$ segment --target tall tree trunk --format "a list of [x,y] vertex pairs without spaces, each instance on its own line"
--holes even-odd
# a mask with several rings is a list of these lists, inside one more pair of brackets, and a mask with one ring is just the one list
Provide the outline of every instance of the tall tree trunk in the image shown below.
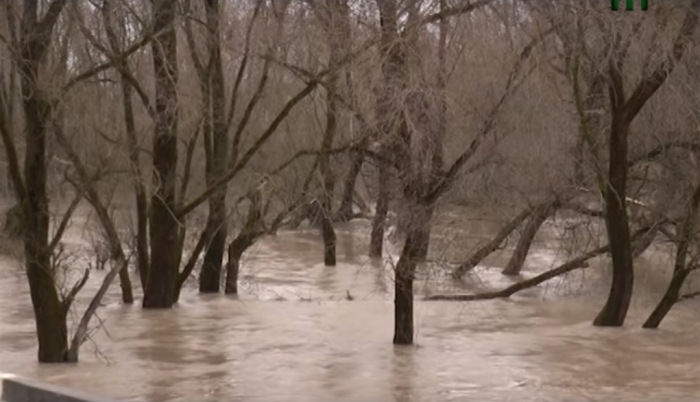
[[[334,73],[329,76],[327,87],[328,94],[327,105],[327,117],[326,128],[323,139],[319,159],[319,170],[321,174],[323,182],[323,187],[320,204],[321,208],[320,214],[324,249],[324,264],[327,266],[336,266],[336,236],[332,219],[332,204],[334,189],[334,179],[330,164],[330,156],[329,152],[332,146],[337,127],[337,103],[335,99],[338,77],[338,73]],[[338,50],[333,44],[331,47],[331,66],[335,65],[339,57]]]
[[51,109],[49,101],[44,98],[45,92],[39,85],[39,67],[49,45],[55,24],[66,2],[59,0],[52,1],[44,17],[38,21],[38,7],[37,0],[25,0],[22,21],[18,66],[21,78],[22,104],[25,117],[25,151],[24,170],[25,190],[21,200],[25,229],[23,234],[25,257],[25,264],[35,316],[39,348],[38,357],[39,362],[62,362],[66,360],[68,347],[66,318],[67,312],[56,287],[55,273],[51,263],[51,251],[49,247],[49,202],[47,194],[47,166],[46,159],[47,129],[49,125]]
[[385,227],[389,206],[390,196],[390,169],[382,163],[379,168],[378,177],[378,192],[375,210],[375,214],[373,218],[370,239],[370,243],[369,256],[373,258],[381,258],[382,256]]
[[618,111],[613,111],[613,120],[611,128],[609,151],[609,165],[608,182],[605,194],[606,226],[611,249],[613,269],[613,281],[607,302],[594,321],[595,326],[619,326],[623,325],[632,296],[634,278],[633,263],[626,203],[628,136],[629,125],[621,121],[622,117]]
[[536,207],[532,215],[529,219],[520,237],[516,247],[507,265],[502,272],[505,275],[519,275],[523,266],[532,244],[537,233],[548,217],[555,213],[559,204],[556,200]]
[[[224,90],[225,86],[221,53],[221,17],[219,0],[204,0],[207,24],[207,42],[209,51],[210,78],[208,88],[211,94],[205,94],[211,98],[211,115],[212,129],[211,142],[212,148],[210,154],[212,158],[210,166],[208,181],[213,184],[225,176],[228,163],[228,148],[229,144],[228,125],[226,119],[226,96]],[[200,278],[200,292],[211,293],[218,293],[220,289],[222,265],[228,231],[226,208],[226,198],[227,186],[223,185],[211,198],[209,204],[209,216],[215,232],[206,250]]]
[[668,59],[658,65],[651,73],[645,74],[628,100],[625,99],[624,82],[621,71],[626,52],[618,32],[612,33],[614,57],[609,58],[608,79],[608,88],[612,118],[610,129],[609,160],[608,179],[605,188],[606,212],[606,222],[613,263],[613,277],[611,289],[607,302],[592,324],[599,326],[621,326],[624,321],[631,298],[634,279],[632,251],[630,245],[630,237],[626,205],[626,187],[628,164],[628,136],[630,125],[646,103],[664,83],[682,56],[700,21],[700,0],[692,0],[690,9],[686,14],[679,32],[675,39]]
[[145,291],[149,269],[148,230],[148,202],[146,190],[143,181],[143,177],[140,166],[140,160],[139,155],[140,151],[136,131],[134,118],[133,105],[131,98],[132,89],[129,83],[123,77],[121,82],[125,123],[126,132],[129,151],[129,157],[134,177],[134,184],[136,208],[136,261],[142,288]]
[[332,71],[328,76],[325,87],[327,92],[326,101],[326,125],[319,157],[319,169],[323,183],[323,191],[321,197],[321,220],[324,249],[324,262],[326,266],[336,266],[336,235],[333,225],[332,210],[335,182],[331,166],[330,154],[337,131],[338,109],[337,94],[342,71],[339,67],[343,57],[348,53],[347,46],[350,36],[349,9],[347,0],[331,0],[325,2],[320,6],[316,4],[315,10],[325,29],[328,39],[329,53],[328,68]]
[[178,273],[179,251],[172,246],[178,244],[179,234],[179,222],[175,215],[176,209],[176,183],[178,154],[177,139],[178,102],[177,89],[177,43],[175,27],[175,17],[177,10],[177,3],[169,0],[153,0],[153,30],[160,33],[152,41],[152,54],[155,71],[156,94],[155,105],[157,115],[153,147],[153,157],[155,189],[151,201],[150,230],[151,248],[151,262],[143,302],[143,308],[171,308],[174,301],[174,294]]

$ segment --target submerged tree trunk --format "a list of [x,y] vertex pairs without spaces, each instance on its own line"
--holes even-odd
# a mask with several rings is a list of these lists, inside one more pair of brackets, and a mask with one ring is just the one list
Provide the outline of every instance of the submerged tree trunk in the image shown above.
[[220,289],[221,275],[221,270],[223,262],[223,256],[226,247],[227,231],[225,197],[221,193],[212,197],[209,203],[209,216],[207,224],[204,230],[208,233],[202,235],[209,239],[206,248],[203,262],[199,279],[199,291],[202,293],[218,293]]
[[480,248],[468,259],[454,270],[453,276],[455,279],[459,279],[467,272],[474,268],[487,257],[497,250],[498,250],[501,245],[511,234],[519,226],[529,217],[533,214],[534,209],[527,208],[504,225],[495,237],[489,242]]
[[326,99],[326,125],[321,147],[321,152],[319,156],[319,169],[323,182],[323,189],[321,197],[321,219],[324,248],[324,262],[326,266],[336,266],[336,235],[333,225],[332,210],[335,182],[331,166],[330,153],[336,135],[339,115],[337,95],[342,71],[339,67],[343,57],[348,53],[347,44],[350,39],[349,8],[347,0],[323,1],[323,5],[315,7],[318,16],[322,23],[328,38],[329,55],[328,68],[332,71],[328,76],[325,87],[327,92]]
[[226,267],[226,273],[225,294],[238,294],[238,279],[240,268],[240,260],[243,254],[249,247],[253,245],[255,240],[253,236],[241,234],[229,244],[228,251],[228,261]]
[[67,356],[68,344],[68,337],[66,321],[67,310],[60,298],[56,285],[54,268],[51,263],[51,250],[49,246],[49,200],[47,194],[47,168],[46,155],[47,139],[51,108],[49,100],[44,98],[46,92],[39,86],[39,76],[40,64],[50,44],[54,27],[63,8],[67,2],[59,0],[52,1],[44,17],[39,21],[37,14],[37,0],[25,0],[23,17],[21,23],[21,49],[17,49],[19,56],[17,62],[21,80],[22,104],[25,117],[25,127],[24,190],[19,198],[23,208],[24,228],[23,234],[26,270],[35,317],[38,341],[38,361],[43,362],[64,362]]
[[[204,133],[211,136],[210,144],[212,148],[207,155],[210,159],[207,182],[211,185],[225,176],[229,155],[228,151],[229,141],[228,128],[226,118],[226,96],[224,90],[225,86],[221,53],[221,14],[218,0],[205,0],[205,5],[207,28],[207,46],[209,50],[209,70],[205,75],[208,79],[204,95],[210,99],[211,107],[206,109],[205,113],[211,113],[211,133]],[[206,249],[200,280],[200,292],[209,293],[218,293],[220,289],[221,277],[221,270],[228,231],[226,208],[226,196],[227,186],[223,185],[216,194],[211,197],[209,204],[209,216],[211,227],[215,231]]]
[[679,299],[680,295],[680,291],[685,280],[691,271],[686,269],[682,269],[675,272],[671,281],[663,297],[650,315],[644,323],[642,328],[652,329],[656,329],[660,324],[668,313]]
[[177,62],[175,19],[177,8],[176,2],[165,0],[153,0],[153,30],[159,33],[152,43],[152,54],[155,70],[155,81],[156,85],[155,108],[157,113],[153,146],[153,157],[155,189],[151,201],[150,231],[151,247],[151,262],[143,302],[143,308],[169,308],[173,305],[175,288],[178,275],[179,251],[175,245],[179,244],[179,223],[175,214],[177,205],[176,200],[176,186],[178,151],[177,125],[178,115],[177,74]]
[[610,136],[608,185],[605,192],[606,226],[611,249],[613,269],[613,281],[607,302],[594,321],[595,326],[619,326],[623,325],[632,296],[634,278],[633,263],[626,203],[628,135],[629,125],[621,121],[620,113],[613,111],[613,119]]
[[422,255],[425,244],[423,237],[425,233],[430,231],[425,225],[429,226],[429,222],[415,222],[416,224],[409,229],[403,249],[395,270],[394,331],[393,343],[396,345],[412,345],[414,336],[414,304],[413,285],[416,267]]
[[249,194],[250,205],[246,222],[237,237],[229,244],[228,251],[228,260],[226,268],[226,273],[225,294],[238,294],[238,278],[240,267],[240,260],[243,254],[264,232],[262,218],[263,220],[262,188],[260,187]]
[[521,234],[516,247],[507,265],[502,272],[505,275],[519,275],[528,254],[533,241],[537,233],[548,217],[554,214],[559,204],[556,200],[536,207]]
[[626,49],[621,46],[622,41],[617,31],[611,36],[614,55],[609,59],[608,78],[608,89],[612,119],[610,127],[609,160],[609,169],[605,192],[606,208],[606,222],[613,263],[613,277],[611,289],[607,302],[592,324],[599,326],[621,326],[624,321],[631,298],[634,279],[633,264],[626,204],[626,191],[628,164],[628,136],[630,125],[647,102],[665,82],[683,55],[700,21],[700,0],[692,0],[690,9],[686,14],[679,32],[674,41],[671,54],[651,72],[644,75],[628,100],[625,99],[624,82],[622,75],[622,66],[625,60]]
[[134,178],[134,184],[136,208],[136,263],[142,288],[145,292],[149,269],[148,230],[148,204],[147,193],[143,181],[143,176],[141,172],[139,156],[140,151],[136,132],[133,109],[131,98],[132,88],[122,77],[122,88],[123,104],[125,116],[125,123],[127,138],[129,149],[129,157],[132,167]]
[[[324,264],[327,266],[336,266],[336,236],[332,219],[332,202],[334,190],[334,180],[332,171],[330,165],[330,155],[328,153],[332,146],[337,126],[337,105],[334,97],[337,85],[337,74],[332,74],[329,78],[327,89],[328,93],[326,130],[322,141],[321,154],[319,157],[319,168],[323,182],[323,186],[320,203],[321,207],[320,215],[322,231],[324,254]],[[338,57],[337,50],[332,46],[331,66],[335,64]]]
[[698,212],[700,208],[700,184],[698,184],[695,189],[686,213],[686,215],[678,234],[678,238],[676,248],[676,256],[674,266],[674,275],[665,294],[659,303],[643,325],[643,328],[657,328],[676,302],[679,300],[681,288],[685,280],[690,273],[698,267],[690,265],[686,262],[691,242],[697,226]]
[[[610,251],[610,245],[606,245],[587,252],[553,269],[540,274],[532,278],[518,282],[501,290],[476,294],[440,295],[433,295],[426,298],[428,300],[471,301],[482,300],[486,300],[498,298],[507,298],[520,291],[536,286],[549,280],[577,269],[588,267],[587,261]],[[636,239],[649,229],[644,228],[636,232],[632,237]]]

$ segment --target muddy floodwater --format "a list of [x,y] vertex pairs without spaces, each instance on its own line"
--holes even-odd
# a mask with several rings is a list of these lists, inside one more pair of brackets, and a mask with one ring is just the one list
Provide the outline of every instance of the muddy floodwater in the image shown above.
[[[505,278],[498,272],[508,259],[508,250],[497,253],[468,275],[460,290],[445,275],[446,261],[457,261],[499,228],[496,224],[470,219],[457,224],[447,216],[437,225],[431,251],[431,263],[421,269],[416,286],[416,346],[393,347],[392,261],[370,261],[367,257],[368,222],[358,221],[338,228],[338,267],[327,268],[322,265],[320,237],[312,230],[301,232],[284,231],[257,244],[247,254],[241,271],[240,298],[197,294],[194,285],[184,290],[181,302],[171,311],[143,311],[139,305],[121,306],[115,283],[98,314],[104,325],[83,348],[78,365],[37,365],[33,318],[27,282],[18,261],[6,256],[0,263],[0,370],[115,398],[132,401],[445,401],[700,401],[700,299],[677,304],[658,331],[640,329],[667,282],[670,256],[661,246],[648,251],[636,262],[636,294],[625,328],[594,328],[590,323],[604,302],[609,282],[609,261],[604,258],[592,262],[589,268],[506,299],[475,302],[421,302],[426,293],[456,291],[469,292],[500,288],[519,278]],[[555,240],[560,226],[547,225],[527,261],[523,278],[552,267],[569,257]],[[73,229],[65,244],[76,251],[90,243],[84,231]],[[81,311],[100,282],[102,272],[95,272],[76,306]],[[697,286],[697,276],[687,281]],[[137,289],[137,276],[131,275]]]

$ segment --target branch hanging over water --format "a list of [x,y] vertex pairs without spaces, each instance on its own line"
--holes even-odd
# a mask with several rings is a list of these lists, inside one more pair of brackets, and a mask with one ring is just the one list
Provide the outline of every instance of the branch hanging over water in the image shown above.
[[[610,245],[606,245],[592,250],[553,269],[536,276],[530,279],[518,282],[502,290],[473,294],[442,295],[440,294],[426,297],[426,300],[433,301],[437,301],[441,300],[448,301],[466,301],[487,300],[499,298],[506,298],[522,290],[534,287],[558,276],[580,268],[584,268],[588,260],[610,251]],[[648,231],[650,227],[646,227],[636,231],[631,238],[635,240],[640,236]]]
[[456,301],[466,301],[485,300],[509,297],[515,293],[538,285],[553,278],[576,269],[586,267],[585,262],[590,259],[607,252],[610,250],[610,246],[607,245],[590,251],[552,270],[546,272],[524,281],[518,282],[502,290],[477,294],[457,295],[435,295],[427,297],[426,300],[435,301],[441,300]]

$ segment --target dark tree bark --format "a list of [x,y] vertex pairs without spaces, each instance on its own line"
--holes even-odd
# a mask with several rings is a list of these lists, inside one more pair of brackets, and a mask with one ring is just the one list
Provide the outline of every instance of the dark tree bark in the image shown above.
[[674,274],[667,290],[659,303],[643,325],[643,328],[653,329],[658,327],[667,314],[679,299],[680,295],[680,291],[686,278],[693,270],[697,269],[697,262],[688,265],[687,261],[690,244],[697,226],[698,212],[700,205],[700,184],[698,184],[695,189],[686,213],[685,218],[678,232],[676,250],[676,256],[674,266]]
[[519,275],[528,254],[533,241],[537,233],[548,217],[555,213],[559,205],[559,201],[553,201],[541,205],[535,208],[524,229],[521,234],[515,249],[508,263],[502,272],[505,275]]
[[416,265],[420,251],[415,237],[417,233],[411,231],[408,235],[400,258],[396,266],[395,281],[394,334],[393,343],[397,345],[409,345],[413,343],[414,332],[413,307],[414,303],[413,296],[413,285]]
[[177,43],[175,27],[175,18],[177,11],[177,3],[169,0],[153,0],[153,30],[160,33],[152,41],[152,54],[155,71],[156,92],[155,99],[156,118],[153,148],[154,181],[155,187],[151,201],[150,228],[151,250],[150,268],[143,301],[143,308],[169,308],[173,306],[175,289],[178,274],[179,252],[172,246],[179,243],[179,222],[176,216],[177,207],[176,198],[176,182],[178,157],[177,134],[178,107],[177,84]]
[[644,76],[627,101],[625,97],[622,70],[626,52],[618,33],[612,36],[615,43],[613,47],[614,57],[610,58],[608,72],[609,76],[608,87],[612,120],[610,129],[609,162],[608,178],[605,191],[606,211],[606,225],[610,243],[613,263],[613,280],[608,300],[592,324],[598,326],[621,326],[624,322],[631,298],[634,279],[633,264],[626,204],[626,193],[628,162],[628,136],[631,123],[647,102],[664,83],[682,56],[698,24],[699,18],[700,0],[691,0],[691,7],[684,20],[679,33],[674,42],[671,55],[652,72]]
[[[203,96],[208,99],[204,102],[206,106],[205,113],[210,114],[211,125],[209,130],[205,130],[205,143],[211,147],[207,153],[208,160],[207,167],[207,182],[209,187],[225,176],[228,163],[229,132],[226,118],[226,96],[224,92],[225,86],[221,53],[221,44],[220,9],[218,0],[204,0],[207,26],[207,46],[209,53],[208,70],[203,74]],[[228,228],[226,217],[226,196],[227,186],[221,186],[218,192],[213,194],[209,201],[209,217],[208,228],[214,232],[206,249],[200,277],[199,291],[203,293],[218,293],[220,289],[221,277],[221,270],[226,243]]]
[[665,317],[679,299],[681,289],[685,280],[691,271],[686,269],[682,269],[674,272],[672,279],[664,295],[648,318],[643,324],[643,328],[650,329],[657,329]]
[[243,254],[248,248],[254,244],[255,240],[253,236],[245,235],[243,234],[238,236],[229,244],[228,251],[228,259],[226,267],[226,273],[225,294],[238,294],[238,281],[240,266],[240,260]]
[[[444,295],[433,295],[426,298],[427,300],[466,301],[487,300],[499,298],[507,298],[518,292],[538,285],[558,276],[568,273],[576,269],[588,267],[587,261],[593,258],[608,252],[612,249],[609,244],[592,250],[577,257],[553,269],[526,280],[518,282],[502,290],[482,293],[478,294]],[[632,238],[637,239],[650,228],[644,228],[635,232]]]
[[633,263],[626,203],[628,136],[629,124],[620,121],[621,117],[619,112],[614,110],[610,137],[608,183],[605,194],[606,224],[608,238],[610,243],[613,268],[613,281],[608,299],[604,307],[594,321],[595,326],[621,326],[624,322],[632,295],[634,279]]
[[22,105],[25,118],[25,135],[24,186],[20,200],[23,210],[25,229],[23,234],[26,269],[35,316],[39,348],[38,357],[39,362],[62,362],[66,360],[68,347],[66,318],[67,308],[61,300],[55,282],[55,273],[51,264],[51,250],[49,246],[49,202],[47,194],[47,174],[46,147],[51,108],[50,101],[45,98],[45,91],[39,86],[39,70],[51,40],[55,24],[68,0],[55,0],[51,2],[43,18],[38,18],[38,0],[25,0],[20,27],[20,35],[17,64],[21,79]]
[[263,218],[263,211],[262,188],[258,188],[249,194],[250,205],[246,222],[240,233],[228,246],[228,260],[226,268],[226,274],[225,294],[238,294],[238,278],[240,266],[240,260],[243,254],[249,247],[253,245],[258,238],[265,233]]

